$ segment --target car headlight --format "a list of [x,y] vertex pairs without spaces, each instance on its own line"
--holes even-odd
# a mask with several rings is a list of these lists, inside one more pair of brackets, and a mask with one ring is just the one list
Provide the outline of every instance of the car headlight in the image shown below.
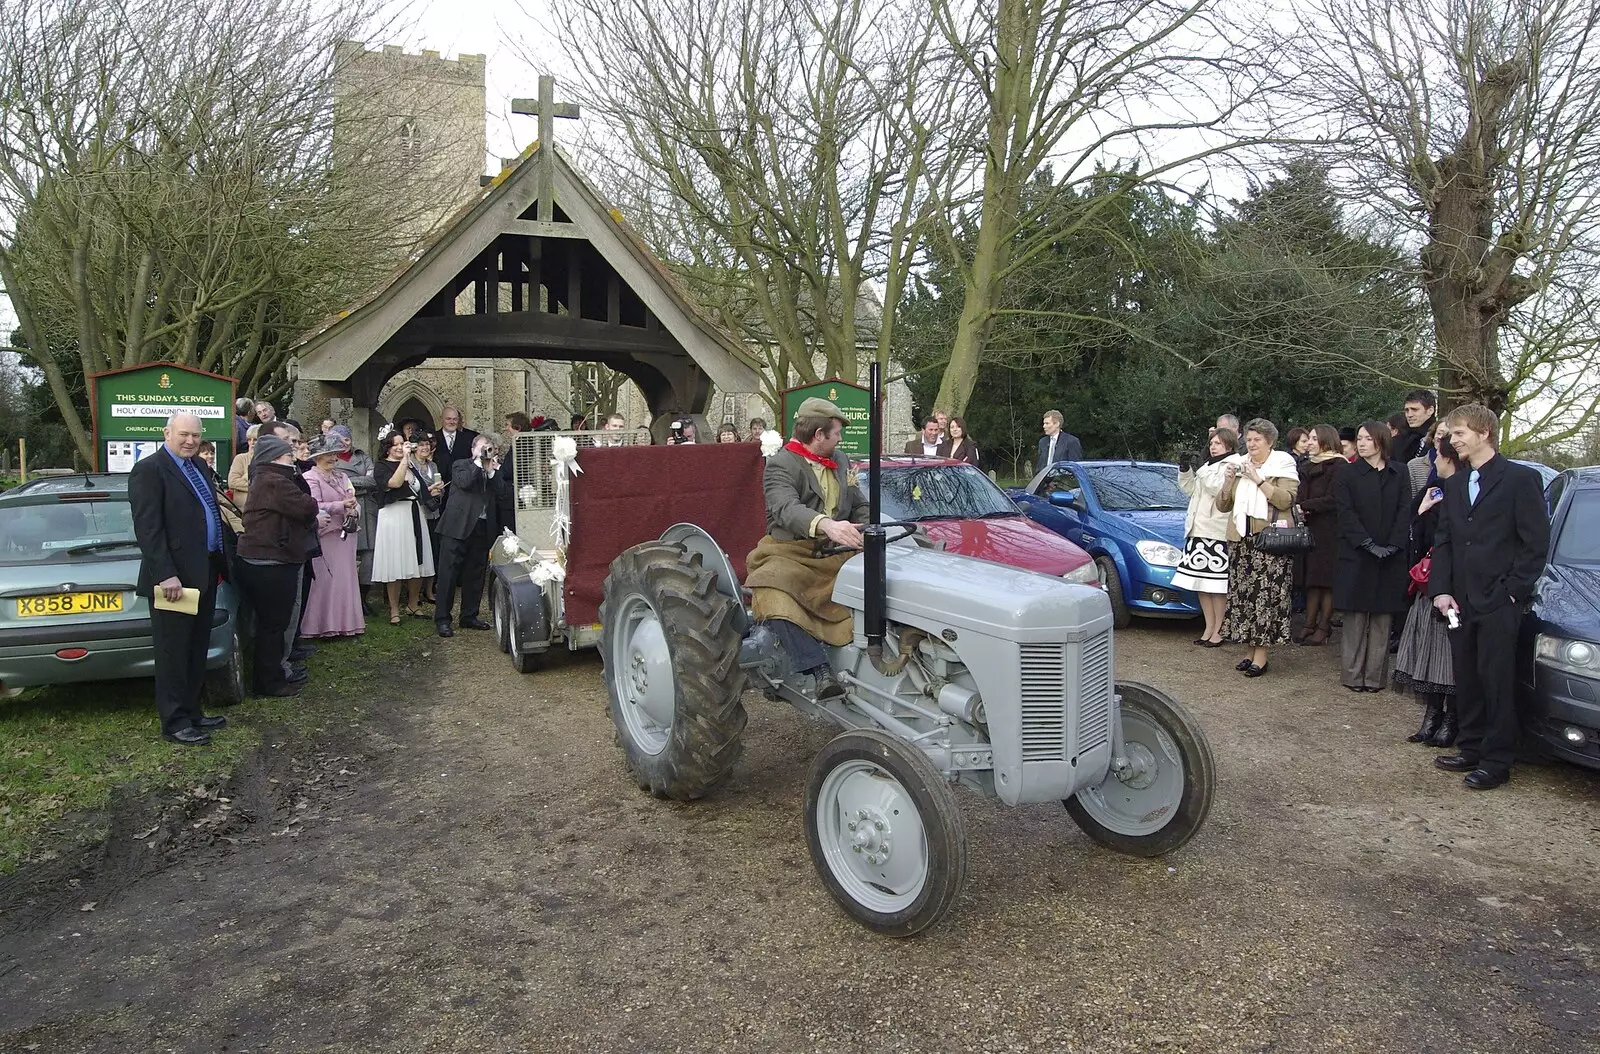
[[1551,666],[1582,675],[1591,676],[1600,672],[1600,645],[1586,641],[1570,639],[1552,635],[1537,634],[1535,645],[1536,658]]
[[1136,550],[1145,561],[1153,566],[1174,567],[1179,565],[1183,556],[1182,550],[1168,543],[1150,540],[1136,542]]
[[1096,565],[1092,559],[1077,567],[1065,573],[1062,577],[1066,582],[1095,586],[1100,586],[1099,576]]

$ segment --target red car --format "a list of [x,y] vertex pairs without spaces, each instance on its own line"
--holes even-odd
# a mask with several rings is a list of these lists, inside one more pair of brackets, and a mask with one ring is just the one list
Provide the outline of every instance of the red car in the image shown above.
[[[1061,536],[1025,517],[1013,502],[987,475],[971,464],[940,458],[910,456],[881,458],[881,511],[883,520],[916,521],[931,539],[944,542],[947,551],[1034,571],[1086,585],[1100,584],[1096,566],[1087,552]],[[864,493],[870,480],[869,462],[855,461]]]

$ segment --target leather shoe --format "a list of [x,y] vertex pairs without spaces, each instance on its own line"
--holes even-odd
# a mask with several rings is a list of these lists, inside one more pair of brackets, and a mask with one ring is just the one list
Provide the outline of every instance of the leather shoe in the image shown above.
[[1434,758],[1435,766],[1448,771],[1460,771],[1465,772],[1474,770],[1478,768],[1477,759],[1458,754],[1442,755]]
[[306,644],[297,644],[290,652],[288,657],[292,661],[302,661],[312,656],[316,651],[316,647]]
[[194,727],[186,727],[175,732],[163,734],[164,738],[171,742],[191,746],[208,745],[211,741],[210,735]]
[[1243,672],[1248,670],[1253,665],[1253,661],[1248,657],[1237,663],[1235,669],[1238,671]]
[[204,730],[216,730],[227,726],[228,720],[225,716],[217,715],[202,715],[195,723],[195,727]]
[[836,698],[844,695],[845,691],[830,666],[823,666],[815,672],[816,690],[816,698],[821,699]]
[[474,617],[460,619],[459,624],[462,628],[477,630],[491,630],[492,627],[490,623],[480,618]]
[[1467,788],[1475,790],[1486,790],[1496,788],[1506,783],[1509,778],[1509,771],[1478,768],[1468,773],[1463,780]]
[[302,684],[308,680],[309,674],[307,670],[303,667],[296,667],[292,671],[286,678],[287,682],[292,685]]
[[436,622],[436,632],[439,637],[446,638],[453,637],[455,631],[449,622]]
[[269,691],[262,691],[253,693],[264,698],[287,697],[297,696],[302,693],[304,687],[303,683],[288,683],[277,689]]

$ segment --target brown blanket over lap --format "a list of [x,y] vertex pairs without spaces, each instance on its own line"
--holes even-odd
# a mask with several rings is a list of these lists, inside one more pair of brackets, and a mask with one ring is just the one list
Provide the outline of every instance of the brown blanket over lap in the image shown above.
[[758,620],[777,618],[791,621],[813,636],[832,646],[843,646],[852,640],[851,611],[830,599],[838,572],[851,554],[845,553],[827,557],[814,557],[812,540],[781,542],[766,536],[761,540],[747,558],[746,586],[751,589],[754,615]]

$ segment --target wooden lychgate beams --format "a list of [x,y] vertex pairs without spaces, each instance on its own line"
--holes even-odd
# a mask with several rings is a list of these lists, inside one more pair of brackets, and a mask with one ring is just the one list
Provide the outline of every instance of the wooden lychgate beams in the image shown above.
[[555,103],[555,80],[553,76],[541,75],[538,81],[538,99],[514,98],[511,104],[511,112],[522,115],[537,115],[539,122],[538,154],[539,178],[538,212],[532,219],[549,221],[553,219],[555,171],[554,138],[555,118],[576,119],[581,115],[577,104]]

